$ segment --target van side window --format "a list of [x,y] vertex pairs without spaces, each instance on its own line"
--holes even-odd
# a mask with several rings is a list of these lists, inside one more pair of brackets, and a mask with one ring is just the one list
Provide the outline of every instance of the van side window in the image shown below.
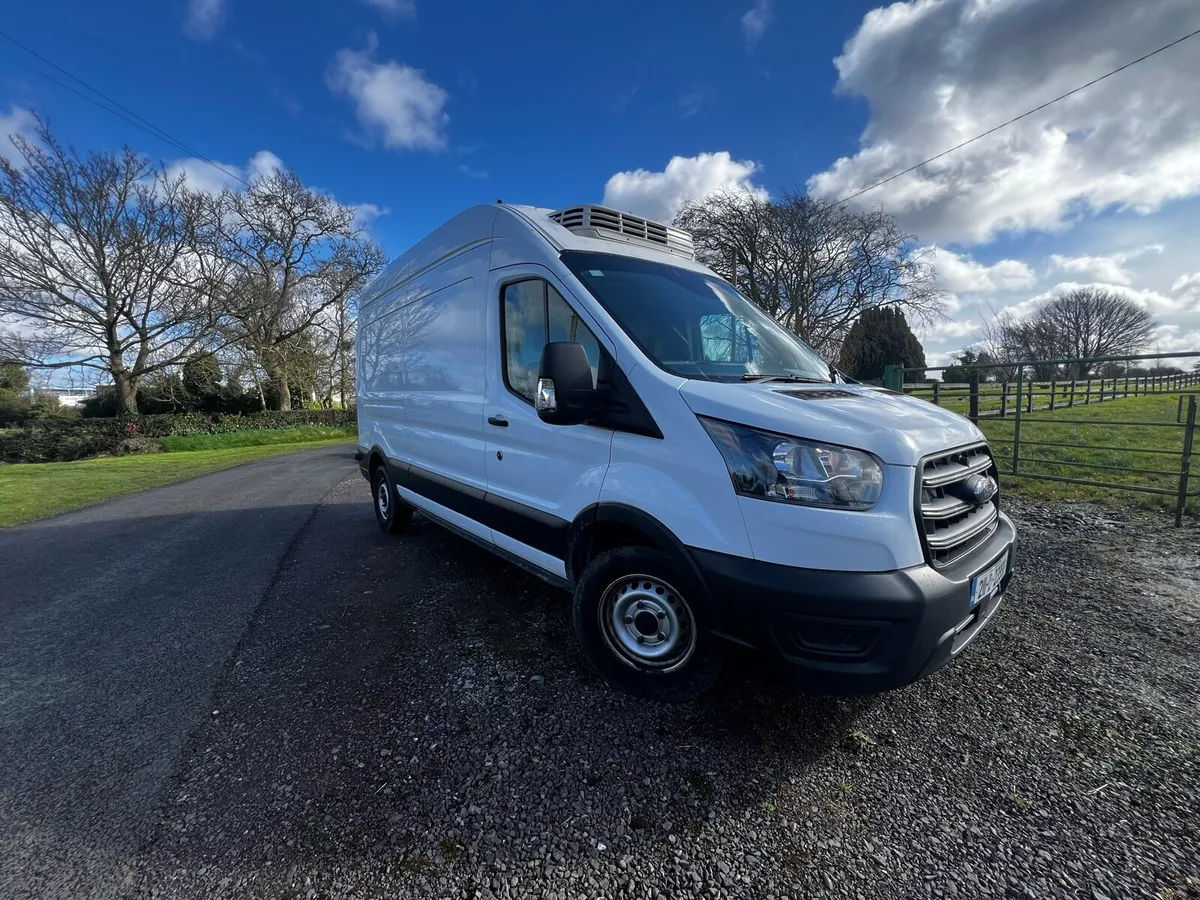
[[592,333],[556,289],[543,280],[529,280],[509,284],[504,288],[502,309],[503,315],[504,354],[503,364],[506,383],[512,391],[532,403],[535,395],[538,369],[544,344],[551,341],[574,341],[583,345],[592,368],[594,384],[599,362],[599,344]]

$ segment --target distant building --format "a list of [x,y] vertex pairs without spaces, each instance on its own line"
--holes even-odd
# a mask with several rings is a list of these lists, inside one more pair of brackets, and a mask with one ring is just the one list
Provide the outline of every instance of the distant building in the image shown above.
[[65,407],[77,407],[85,400],[95,396],[95,391],[78,388],[61,388],[51,387],[43,390],[42,393],[47,393],[55,395],[58,399],[61,405]]

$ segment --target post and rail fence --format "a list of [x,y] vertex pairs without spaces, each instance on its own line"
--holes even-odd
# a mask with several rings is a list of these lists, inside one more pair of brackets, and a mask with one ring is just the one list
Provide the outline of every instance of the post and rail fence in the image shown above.
[[[1050,481],[1160,496],[1173,505],[1176,526],[1181,526],[1189,501],[1200,498],[1200,489],[1192,490],[1191,460],[1197,449],[1197,408],[1200,403],[1200,370],[1185,373],[1070,377],[1070,373],[1088,372],[1102,363],[1131,363],[1167,359],[1200,359],[1200,351],[1078,359],[1032,360],[989,364],[953,365],[970,373],[968,384],[910,380],[950,367],[886,367],[883,386],[957,411],[985,429],[994,450],[998,470],[1002,477]],[[1083,418],[1068,410],[1093,404],[1160,395],[1177,397],[1170,421],[1157,404],[1148,418],[1131,421],[1112,407],[1118,418]],[[1140,465],[1146,457],[1166,463],[1165,456],[1177,462],[1170,469]],[[1049,429],[1036,438],[1071,438],[1050,440],[1030,439],[1029,427]],[[1098,444],[1091,437],[1103,428]]]

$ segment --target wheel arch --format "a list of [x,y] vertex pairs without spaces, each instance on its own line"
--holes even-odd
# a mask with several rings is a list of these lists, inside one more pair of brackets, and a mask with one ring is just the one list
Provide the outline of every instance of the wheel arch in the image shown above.
[[691,576],[708,599],[708,586],[691,553],[673,532],[659,520],[642,510],[627,504],[602,502],[592,505],[579,514],[569,528],[566,564],[568,580],[574,585],[590,561],[601,553],[618,546],[645,545],[667,554],[675,564]]

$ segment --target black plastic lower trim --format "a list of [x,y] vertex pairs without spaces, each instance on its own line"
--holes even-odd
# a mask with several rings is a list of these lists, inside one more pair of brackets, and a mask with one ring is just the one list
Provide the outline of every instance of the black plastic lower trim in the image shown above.
[[565,559],[571,522],[479,488],[465,484],[410,463],[389,459],[386,464],[395,484],[529,546],[558,559]]
[[[824,693],[872,693],[900,687],[920,679],[949,662],[990,619],[1011,579],[1016,530],[1004,515],[995,533],[967,562],[952,573],[925,565],[887,572],[858,573],[797,568],[690,548],[718,612],[718,631],[740,646],[755,648],[756,658],[799,688]],[[970,580],[1001,558],[1008,551],[1008,567],[998,594],[988,602],[970,609]]]

